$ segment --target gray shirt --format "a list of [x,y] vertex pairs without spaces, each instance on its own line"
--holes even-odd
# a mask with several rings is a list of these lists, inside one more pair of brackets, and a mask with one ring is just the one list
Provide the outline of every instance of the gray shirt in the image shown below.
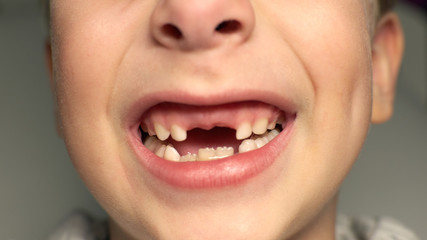
[[[358,217],[340,216],[337,218],[336,231],[336,239],[339,240],[420,240],[414,233],[397,221],[389,217]],[[108,240],[108,236],[107,221],[98,221],[84,211],[76,211],[66,218],[49,237],[48,240]]]

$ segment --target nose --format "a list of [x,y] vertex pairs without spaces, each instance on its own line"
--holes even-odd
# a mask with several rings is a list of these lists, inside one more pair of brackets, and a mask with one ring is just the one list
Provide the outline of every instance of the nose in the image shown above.
[[226,44],[231,44],[238,45],[244,43],[251,35],[253,31],[255,23],[255,18],[252,5],[249,0],[159,0],[151,16],[151,33],[156,42],[162,46],[171,49],[175,49],[185,51],[199,51],[214,48]]

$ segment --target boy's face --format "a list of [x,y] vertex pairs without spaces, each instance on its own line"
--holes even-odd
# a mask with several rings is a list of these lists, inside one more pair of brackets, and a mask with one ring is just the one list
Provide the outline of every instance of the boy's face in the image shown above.
[[[371,46],[369,4],[363,1],[343,0],[289,0],[273,1],[223,0],[189,1],[167,0],[122,1],[104,0],[52,0],[51,4],[53,73],[61,130],[73,162],[92,193],[111,216],[113,233],[145,239],[272,239],[294,237],[305,228],[312,228],[333,211],[337,189],[357,157],[369,126],[371,110]],[[173,162],[162,158],[176,159],[173,149],[160,159],[154,152],[162,152],[162,145],[172,144],[182,157],[188,152],[199,153],[199,148],[234,146],[234,155],[220,159],[205,161]],[[272,140],[264,140],[264,147],[238,154],[240,141],[236,140],[234,129],[239,129],[240,138],[250,138],[244,124],[255,125],[252,130],[261,134],[276,119],[281,133]],[[157,124],[173,132],[169,139],[151,144],[152,152],[142,142],[148,134],[140,134],[139,126],[150,135],[157,134],[163,140],[167,134]],[[194,128],[213,129],[209,131],[191,130]],[[204,158],[202,152],[196,158]]]

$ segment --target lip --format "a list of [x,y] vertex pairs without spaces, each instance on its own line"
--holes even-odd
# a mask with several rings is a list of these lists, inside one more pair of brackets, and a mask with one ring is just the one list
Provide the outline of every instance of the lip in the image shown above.
[[[196,189],[217,188],[242,184],[248,180],[258,175],[270,167],[278,157],[281,152],[285,150],[292,135],[296,119],[296,104],[272,94],[266,94],[262,92],[243,93],[234,93],[228,97],[200,97],[192,95],[186,95],[174,92],[175,93],[159,93],[150,95],[145,97],[136,103],[125,121],[128,125],[128,141],[136,156],[140,164],[152,175],[156,178],[174,187],[190,189]],[[197,105],[214,105],[249,100],[254,100],[261,101],[278,107],[292,117],[288,119],[285,127],[278,136],[263,147],[249,152],[234,155],[223,159],[203,162],[174,162],[166,160],[157,156],[149,150],[142,144],[138,131],[141,115],[150,107],[161,102],[173,102]],[[239,96],[251,96],[251,99],[239,98]]]

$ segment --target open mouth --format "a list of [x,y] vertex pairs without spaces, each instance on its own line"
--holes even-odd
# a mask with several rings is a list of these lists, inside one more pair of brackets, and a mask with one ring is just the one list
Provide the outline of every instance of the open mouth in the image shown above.
[[[251,100],[214,105],[192,105],[179,103],[163,102],[155,104],[142,113],[138,119],[137,133],[131,134],[129,140],[142,166],[157,179],[176,187],[194,189],[203,188],[222,187],[242,183],[269,168],[286,148],[289,141],[297,114],[264,102]],[[276,172],[280,172],[282,167],[272,169]]]
[[171,103],[161,103],[151,108],[144,114],[140,126],[141,140],[148,149],[159,157],[169,161],[178,162],[210,161],[221,159],[262,148],[276,137],[285,128],[290,117],[286,113],[271,105],[254,101],[225,104],[216,106],[201,107]]

